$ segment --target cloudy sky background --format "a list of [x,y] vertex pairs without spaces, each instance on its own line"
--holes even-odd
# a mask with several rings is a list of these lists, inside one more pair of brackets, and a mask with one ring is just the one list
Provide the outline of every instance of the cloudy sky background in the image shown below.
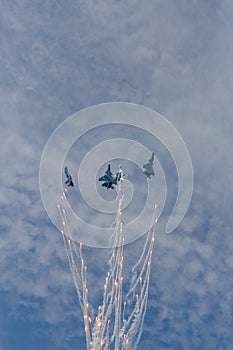
[[[134,1],[30,1],[4,1],[0,2],[0,48],[1,172],[0,203],[1,207],[0,258],[0,350],[35,349],[85,349],[82,321],[69,270],[61,237],[44,210],[39,193],[39,165],[44,146],[54,129],[70,115],[82,109],[99,103],[120,101],[137,103],[156,110],[167,118],[180,132],[190,152],[195,174],[194,193],[188,213],[179,228],[171,235],[163,234],[164,224],[158,227],[153,263],[148,308],[140,349],[232,349],[233,254],[232,223],[232,140],[233,42],[233,3],[227,0],[217,1]],[[91,266],[97,266],[100,276],[104,267],[99,262],[108,255],[105,251],[87,248],[85,253]],[[90,289],[94,299],[102,284],[97,278],[97,270],[90,268]],[[175,171],[165,172],[171,166],[164,161],[164,169],[168,182],[168,189],[172,190],[177,180]],[[140,241],[126,247],[126,255],[133,259],[141,245]],[[171,208],[168,201],[162,221],[166,219]]]

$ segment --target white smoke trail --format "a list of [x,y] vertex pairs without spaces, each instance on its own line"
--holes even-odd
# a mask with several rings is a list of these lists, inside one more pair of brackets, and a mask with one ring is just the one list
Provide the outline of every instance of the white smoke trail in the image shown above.
[[83,316],[87,350],[131,350],[136,349],[142,333],[147,304],[152,256],[154,241],[154,233],[156,222],[157,222],[154,211],[151,228],[147,234],[144,246],[140,257],[132,269],[133,276],[131,280],[130,289],[126,296],[126,300],[131,294],[136,295],[136,299],[132,299],[128,306],[127,301],[123,301],[123,269],[124,253],[123,249],[124,245],[122,218],[122,206],[123,196],[119,197],[118,207],[115,222],[114,236],[112,236],[112,247],[110,251],[108,263],[109,270],[105,278],[102,303],[98,308],[95,320],[91,317],[89,301],[88,300],[87,275],[87,268],[85,264],[82,252],[82,242],[79,246],[79,250],[73,239],[69,225],[67,215],[67,200],[65,192],[62,193],[62,205],[57,205],[62,222],[62,235],[66,253],[68,258],[69,265],[81,308]]

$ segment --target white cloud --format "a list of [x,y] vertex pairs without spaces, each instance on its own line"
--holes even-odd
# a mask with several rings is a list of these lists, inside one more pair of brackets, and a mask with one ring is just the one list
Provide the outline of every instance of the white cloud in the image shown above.
[[[30,4],[26,1],[10,2],[0,7],[2,16],[1,63],[0,75],[2,84],[0,91],[1,119],[1,183],[0,202],[1,208],[0,263],[1,269],[0,278],[2,291],[8,293],[8,307],[20,316],[19,305],[33,308],[32,318],[57,325],[66,318],[76,317],[80,323],[80,309],[74,301],[73,289],[59,233],[51,226],[41,204],[38,188],[38,171],[41,152],[48,137],[57,125],[69,115],[84,107],[98,103],[120,100],[139,103],[159,110],[178,128],[189,148],[194,166],[195,176],[194,196],[188,215],[174,235],[164,236],[159,232],[155,249],[149,305],[156,314],[151,316],[148,311],[145,328],[148,339],[142,338],[141,346],[150,349],[158,342],[161,349],[167,345],[174,349],[217,348],[231,349],[231,333],[232,283],[229,277],[232,270],[231,208],[232,198],[232,89],[233,85],[232,66],[232,3],[224,0],[221,4],[199,1],[173,3],[147,1],[146,6],[140,1],[119,2],[89,1],[84,4],[73,2],[62,4],[58,2]],[[103,282],[95,279],[95,273],[90,271],[90,289],[100,291]],[[98,254],[90,249],[90,265],[99,266]],[[74,330],[79,337],[83,335],[82,328],[78,331],[75,323]],[[4,327],[4,339],[8,336]]]

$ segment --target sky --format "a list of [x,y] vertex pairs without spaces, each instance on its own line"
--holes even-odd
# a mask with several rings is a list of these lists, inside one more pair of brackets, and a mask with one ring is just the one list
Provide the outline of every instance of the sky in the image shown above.
[[[177,190],[177,172],[167,151],[143,131],[119,130],[120,136],[131,136],[154,149],[166,177],[168,191],[166,204],[157,227],[147,313],[139,349],[193,349],[232,349],[233,299],[232,181],[233,166],[231,152],[233,145],[232,93],[233,89],[233,23],[233,5],[231,1],[185,0],[171,1],[153,0],[105,1],[80,0],[56,1],[2,0],[0,4],[0,100],[1,136],[0,212],[0,350],[43,349],[65,350],[86,348],[81,313],[71,277],[61,236],[44,209],[39,188],[39,168],[44,147],[54,130],[70,116],[85,108],[103,103],[116,102],[134,103],[153,109],[165,117],[180,133],[190,153],[194,172],[194,187],[191,203],[184,219],[171,235],[165,234],[165,224],[171,212]],[[105,269],[103,262],[107,257],[107,250],[87,247],[84,252],[89,267],[89,290],[94,304],[100,292]],[[110,132],[96,130],[94,136],[88,134],[79,142],[89,150],[102,135],[113,137]],[[142,238],[124,247],[130,263],[134,260],[143,242]],[[134,189],[142,198],[147,186],[146,179]],[[81,146],[75,144],[67,161],[73,162],[72,153]],[[108,161],[103,154],[101,172]],[[129,163],[129,172],[134,173],[133,164]],[[99,195],[109,199],[101,188]],[[135,171],[140,181],[139,170],[136,166]],[[139,207],[133,205],[131,215]],[[81,208],[80,212],[85,217],[86,211]],[[151,180],[156,184],[156,176]]]

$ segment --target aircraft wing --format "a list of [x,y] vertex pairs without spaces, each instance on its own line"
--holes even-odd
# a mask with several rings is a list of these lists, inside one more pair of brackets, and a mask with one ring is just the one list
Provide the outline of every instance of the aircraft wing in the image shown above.
[[152,176],[150,175],[154,176],[154,170],[152,169],[148,169],[150,170],[146,169],[143,173],[148,177]]
[[104,181],[108,182],[110,180],[109,177],[110,176],[105,175],[101,177],[100,176],[99,181]]
[[154,176],[154,172],[153,167],[150,171],[150,174]]
[[149,163],[147,163],[143,165],[143,168],[147,169],[146,170],[146,171],[150,171],[151,169],[151,167]]
[[73,183],[72,179],[69,179],[64,183],[68,186],[74,187],[74,183]]

